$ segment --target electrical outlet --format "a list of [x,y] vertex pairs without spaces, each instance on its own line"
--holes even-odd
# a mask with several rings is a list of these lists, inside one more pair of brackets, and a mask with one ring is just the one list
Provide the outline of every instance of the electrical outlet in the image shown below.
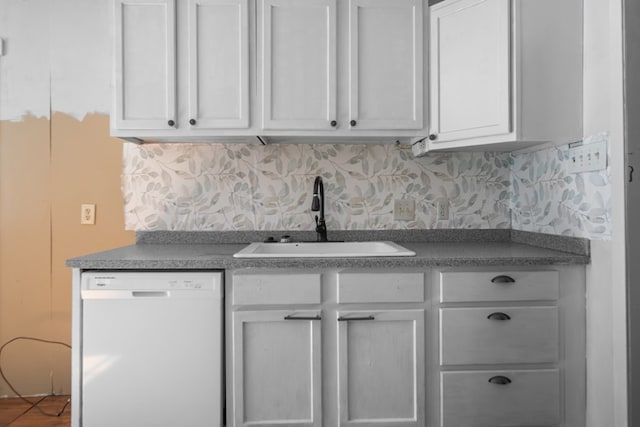
[[95,225],[95,204],[81,204],[81,219],[80,223],[84,225]]
[[394,220],[405,221],[411,221],[415,219],[415,204],[414,200],[410,199],[394,199]]
[[607,156],[607,148],[606,141],[596,142],[596,143],[569,148],[569,158],[568,173],[576,173],[601,170],[606,168]]
[[449,218],[449,200],[445,198],[442,198],[437,200],[436,204],[437,212],[437,220],[448,220]]

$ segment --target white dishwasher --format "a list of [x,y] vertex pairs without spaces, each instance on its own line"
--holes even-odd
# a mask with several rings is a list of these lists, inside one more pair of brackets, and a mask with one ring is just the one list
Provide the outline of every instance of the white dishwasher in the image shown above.
[[169,426],[210,427],[221,427],[223,417],[223,272],[136,272],[94,271],[82,273],[81,284],[81,353],[81,426],[86,427],[153,427]]

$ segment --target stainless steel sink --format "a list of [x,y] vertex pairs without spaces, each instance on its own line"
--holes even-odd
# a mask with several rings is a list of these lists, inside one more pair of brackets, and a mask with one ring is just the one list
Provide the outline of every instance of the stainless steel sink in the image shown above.
[[391,241],[370,241],[366,242],[304,242],[282,243],[252,243],[240,251],[232,255],[236,258],[281,258],[290,257],[294,258],[303,257],[381,257],[416,256],[415,252],[407,249]]

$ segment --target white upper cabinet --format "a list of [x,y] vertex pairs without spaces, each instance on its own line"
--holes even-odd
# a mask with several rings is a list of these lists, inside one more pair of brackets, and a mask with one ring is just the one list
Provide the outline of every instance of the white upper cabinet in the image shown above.
[[117,129],[167,129],[171,127],[170,121],[175,123],[176,107],[176,76],[175,63],[176,53],[175,30],[175,7],[174,0],[120,0],[115,3],[115,104],[112,116],[113,126]]
[[539,0],[528,2],[509,0],[449,0],[431,7],[430,24],[430,132],[428,149],[460,149],[472,146],[487,149],[512,150],[546,142],[565,143],[582,139],[582,8],[580,0]]
[[424,0],[115,0],[115,89],[111,128],[112,136],[142,141],[265,142],[414,142],[426,137],[426,84],[425,23],[428,11]]
[[248,0],[188,0],[189,36],[188,44],[189,90],[188,108],[189,125],[201,128],[249,128],[249,23]]
[[[259,83],[261,87],[261,105],[262,127],[266,130],[318,130],[329,131],[317,135],[337,134],[348,136],[359,136],[348,131],[372,131],[389,130],[402,131],[423,129],[424,90],[423,85],[423,0],[261,0],[259,10]],[[363,135],[377,135],[370,132]]]
[[349,125],[355,129],[421,129],[423,125],[423,27],[422,0],[349,0]]
[[260,49],[262,58],[260,72],[262,95],[261,111],[263,129],[283,129],[287,130],[300,129],[314,130],[331,128],[336,119],[336,0],[261,0],[260,5]]
[[444,8],[434,12],[432,16],[432,76],[434,88],[432,95],[432,130],[438,136],[438,140],[454,140],[510,133],[511,128],[510,107],[510,0],[475,0],[456,7]]
[[115,49],[115,79],[116,89],[112,114],[112,136],[167,140],[189,137],[207,137],[213,135],[232,135],[246,133],[249,126],[250,32],[248,0],[190,0],[186,1],[164,0],[115,0],[116,44]]

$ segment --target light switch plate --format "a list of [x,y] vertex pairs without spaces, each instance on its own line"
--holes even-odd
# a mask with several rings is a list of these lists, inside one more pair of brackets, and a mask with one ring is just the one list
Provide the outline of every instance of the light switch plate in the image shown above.
[[577,173],[601,170],[606,169],[607,163],[607,145],[606,141],[601,141],[595,143],[569,148],[569,160],[568,173]]

